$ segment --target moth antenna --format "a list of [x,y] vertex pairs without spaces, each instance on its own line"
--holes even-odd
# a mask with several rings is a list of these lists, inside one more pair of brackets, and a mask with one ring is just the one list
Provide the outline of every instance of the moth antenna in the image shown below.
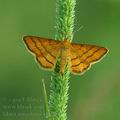
[[75,33],[83,29],[85,27],[83,25],[81,26],[75,31],[73,32]]
[[79,31],[83,29],[84,28],[83,24],[82,26],[77,29],[77,30],[72,33],[69,33],[65,39],[70,38],[68,37],[72,35],[73,34],[74,34]]

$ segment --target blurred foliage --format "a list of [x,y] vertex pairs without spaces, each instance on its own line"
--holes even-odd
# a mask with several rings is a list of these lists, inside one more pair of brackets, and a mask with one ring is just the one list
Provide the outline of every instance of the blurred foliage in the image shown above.
[[[79,76],[71,75],[70,86],[69,111],[68,109],[69,120],[119,120],[120,118],[120,92],[120,71],[120,57],[119,53],[120,49],[119,45],[120,43],[120,6],[120,0],[77,0],[76,12],[75,31],[83,24],[84,28],[78,32],[74,32],[75,36],[73,42],[92,44],[100,45],[109,48],[109,53],[101,62],[94,65],[92,67],[85,75]],[[44,109],[43,108],[43,95],[42,90],[41,79],[44,78],[49,90],[49,86],[51,74],[51,72],[41,70],[38,66],[34,61],[33,56],[28,53],[23,43],[22,37],[25,35],[33,35],[51,38],[54,38],[55,30],[55,6],[56,2],[53,0],[8,0],[0,0],[0,65],[0,119],[5,120],[24,120],[25,118],[31,120],[42,120],[43,116],[36,115],[16,117],[12,115],[8,117],[7,115],[3,116],[3,112],[8,110],[4,105],[11,105],[14,99],[18,101],[14,103],[17,104],[20,102],[16,98],[24,98],[31,97],[37,100],[40,98],[41,102],[33,100],[29,103],[33,106],[41,106],[41,110],[39,109],[32,109],[32,112],[42,113]],[[24,101],[23,104],[28,104],[28,102]],[[23,109],[27,112],[29,112],[28,109]],[[20,110],[14,109],[16,111],[20,112]],[[9,111],[11,110],[13,112],[11,107]]]

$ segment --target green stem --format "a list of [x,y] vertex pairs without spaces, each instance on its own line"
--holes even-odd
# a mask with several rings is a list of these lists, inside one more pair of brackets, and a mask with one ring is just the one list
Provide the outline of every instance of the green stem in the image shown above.
[[[70,73],[69,69],[68,64],[66,64],[65,69],[63,74],[60,73],[60,58],[58,58],[56,65],[56,66],[53,73],[51,78],[50,93],[49,105],[51,118],[49,119],[52,120],[66,120],[67,118],[67,113],[66,115],[67,107],[68,97],[69,83],[69,79]],[[75,13],[74,10],[76,1],[74,0],[57,0],[56,13],[56,37],[54,37],[58,40],[62,40],[66,39],[70,41],[72,41],[73,36],[74,20]]]
[[67,39],[71,41],[72,41],[73,37],[74,22],[75,12],[74,7],[75,9],[76,0],[57,0],[56,9],[56,39],[58,40],[62,40]]

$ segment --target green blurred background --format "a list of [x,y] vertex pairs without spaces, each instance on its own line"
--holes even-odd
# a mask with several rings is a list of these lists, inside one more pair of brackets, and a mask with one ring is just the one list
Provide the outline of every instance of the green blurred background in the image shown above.
[[[44,107],[43,90],[41,81],[44,77],[47,87],[48,93],[49,95],[49,86],[50,82],[51,72],[41,70],[36,63],[32,55],[28,53],[23,42],[22,37],[25,35],[32,35],[51,38],[54,38],[55,34],[55,9],[56,1],[54,0],[0,0],[0,120],[43,120],[44,114]],[[91,69],[82,76],[71,75],[70,82],[69,98],[68,111],[68,119],[71,120],[120,120],[120,52],[120,0],[77,0],[76,11],[75,27],[75,31],[79,29],[83,24],[84,28],[83,29],[75,33],[73,42],[92,44],[100,45],[108,48],[109,52],[105,58],[99,63],[95,65],[93,65]]]

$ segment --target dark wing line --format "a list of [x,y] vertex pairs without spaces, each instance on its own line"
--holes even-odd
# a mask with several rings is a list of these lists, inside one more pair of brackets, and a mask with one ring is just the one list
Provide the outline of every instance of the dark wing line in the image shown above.
[[90,65],[89,63],[88,66],[81,71],[83,71],[82,73],[79,69],[79,71],[73,70],[76,71],[72,73],[74,74],[75,73],[79,74],[79,73],[83,74],[87,69],[88,67],[89,69]]
[[[76,59],[80,57],[79,56],[77,53],[78,56],[74,58],[71,59],[71,61]],[[83,50],[81,48],[78,50]],[[82,45],[81,46],[82,48]]]
[[97,50],[92,53],[94,54],[92,54],[85,58],[87,59],[83,60],[85,61],[91,57],[94,56],[95,53],[102,49],[103,48],[98,48]]
[[96,50],[83,61],[81,61],[81,62],[77,64],[72,66],[73,67],[74,67],[78,66],[89,58],[93,56],[96,52],[100,50],[102,48],[99,48]]
[[[103,55],[102,55],[97,59],[91,61],[89,62],[94,62],[98,60],[104,56],[107,52],[107,49]],[[88,56],[86,60],[85,58],[85,62],[88,58],[88,57],[92,57],[90,56]],[[98,51],[103,48],[102,46]],[[96,52],[97,52],[97,51],[96,50]]]
[[70,59],[72,60],[76,60],[74,59],[80,58],[85,54],[89,52],[94,46],[91,47],[85,52],[81,55],[76,57],[77,58]]
[[[89,52],[94,46],[91,47],[85,52],[80,56],[77,56],[76,59],[79,58],[79,59],[85,54]],[[75,67],[81,63],[79,63],[75,65],[72,65],[72,67]],[[75,60],[75,59],[74,58],[74,60]]]
[[[50,65],[49,67],[42,64],[39,60],[37,56],[36,55],[36,60],[40,63],[41,67],[42,67],[46,68],[51,69]],[[44,56],[42,57],[46,60]],[[48,62],[48,61],[47,60],[47,62]]]
[[[33,39],[34,38],[31,38],[36,47],[41,53],[45,60],[51,64],[54,65],[54,63],[53,63],[46,58],[38,47],[36,43]],[[40,61],[38,60],[37,58],[38,62]],[[42,64],[42,66],[43,66],[43,65]]]
[[42,43],[41,41],[40,43],[40,40],[38,38],[39,42],[43,48],[44,48],[46,52],[52,56],[52,57],[56,59],[56,57],[48,51]]
[[26,37],[23,38],[23,39],[25,43],[25,44],[30,51],[34,53],[35,52],[31,49],[30,48],[26,40]]

